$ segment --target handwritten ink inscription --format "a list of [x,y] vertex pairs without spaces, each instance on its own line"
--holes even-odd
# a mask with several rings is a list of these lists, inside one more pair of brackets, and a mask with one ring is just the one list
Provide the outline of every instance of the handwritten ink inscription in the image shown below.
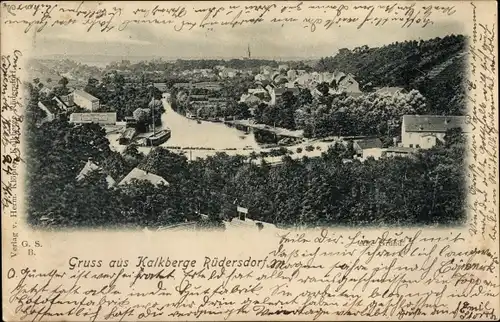
[[[293,24],[298,25],[313,32],[319,29],[327,30],[331,28],[353,25],[360,29],[367,26],[374,27],[392,24],[402,28],[417,27],[423,28],[429,25],[433,25],[436,18],[455,15],[455,6],[440,6],[412,3],[397,3],[390,5],[371,5],[339,4],[321,5],[302,2],[273,3],[245,5],[221,4],[195,7],[190,5],[174,6],[163,5],[129,7],[107,6],[101,3],[90,6],[84,3],[32,4],[19,4],[13,3],[2,3],[2,9],[5,13],[4,24],[23,27],[26,33],[32,30],[39,32],[55,27],[60,27],[83,24],[88,32],[95,31],[99,32],[122,31],[133,25],[145,24],[163,26],[179,32],[200,29],[211,31],[218,29],[244,27],[265,23],[278,24],[282,26]],[[307,10],[307,17],[303,14]]]
[[1,54],[1,147],[2,151],[1,164],[2,215],[8,216],[11,221],[9,244],[10,248],[9,253],[10,258],[16,257],[19,253],[18,204],[22,201],[18,199],[17,191],[19,184],[19,169],[20,165],[23,161],[21,153],[21,126],[24,119],[22,112],[21,80],[19,76],[21,68],[22,52],[18,50],[14,50],[10,53]]
[[495,43],[497,42],[494,23],[490,25],[477,20],[475,4],[471,3],[473,16],[473,31],[469,48],[470,57],[469,66],[472,77],[468,84],[470,109],[471,113],[468,118],[468,122],[471,127],[472,136],[470,142],[469,154],[472,160],[468,170],[469,179],[470,209],[472,218],[469,231],[471,236],[480,235],[483,240],[497,241],[498,235],[498,208],[499,210],[497,185],[498,175],[498,133],[497,124],[498,118],[495,97],[496,71],[497,73]]
[[496,320],[500,316],[495,302],[499,294],[499,285],[494,277],[498,267],[498,255],[491,250],[478,248],[464,251],[465,239],[461,233],[450,233],[436,237],[425,236],[421,231],[411,234],[385,232],[375,237],[367,237],[362,233],[344,235],[323,230],[307,233],[288,232],[278,236],[276,246],[262,257],[229,258],[225,257],[175,258],[165,255],[142,255],[135,257],[111,259],[69,257],[66,267],[48,268],[43,270],[27,267],[12,268],[6,273],[13,286],[9,291],[8,300],[16,316],[22,320],[39,321],[51,318],[97,321],[133,320],[207,317],[217,319],[249,317],[283,317],[292,315],[307,319],[316,319],[335,316],[386,317],[400,319],[438,316],[448,318]]

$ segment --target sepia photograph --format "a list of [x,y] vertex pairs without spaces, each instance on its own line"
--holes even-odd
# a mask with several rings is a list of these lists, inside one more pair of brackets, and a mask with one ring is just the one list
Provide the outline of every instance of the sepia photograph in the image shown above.
[[247,37],[229,37],[223,48],[202,34],[194,34],[181,40],[173,40],[132,28],[137,38],[105,42],[52,36],[34,40],[37,54],[28,64],[29,79],[25,82],[30,96],[26,111],[28,220],[34,227],[130,227],[162,229],[212,228],[225,229],[241,226],[270,228],[340,226],[406,226],[461,225],[465,223],[465,137],[469,132],[466,122],[467,38],[458,23],[418,30],[409,34],[396,29],[390,35],[356,38],[348,36],[315,39],[314,47],[261,33],[261,28],[247,29]]
[[4,321],[56,322],[109,321],[498,321],[500,316],[498,136],[497,4],[492,1],[87,1],[5,1],[0,4],[1,42],[1,86],[2,311]]

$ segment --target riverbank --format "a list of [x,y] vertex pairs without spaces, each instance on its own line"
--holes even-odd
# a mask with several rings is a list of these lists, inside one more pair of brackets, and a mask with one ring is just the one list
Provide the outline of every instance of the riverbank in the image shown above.
[[[236,155],[249,156],[253,153],[259,154],[263,152],[268,153],[272,150],[279,147],[268,147],[262,146],[257,143],[253,134],[244,132],[220,122],[201,121],[199,124],[195,119],[190,119],[174,111],[170,105],[166,100],[162,100],[165,111],[161,116],[162,122],[162,126],[158,130],[169,128],[171,131],[171,138],[160,146],[184,155],[190,160],[212,156],[218,153],[225,153],[229,155]],[[289,146],[283,147],[289,150],[289,156],[294,159],[298,159],[305,156],[310,157],[320,157],[321,153],[327,151],[329,146],[339,139],[337,138],[329,142],[322,140],[308,140]],[[122,153],[126,147],[125,145],[119,145],[118,140],[120,133],[114,132],[107,135],[112,150]],[[257,161],[264,160],[269,163],[277,163],[282,157],[258,157]],[[138,147],[139,151],[147,155],[151,151],[152,147]]]

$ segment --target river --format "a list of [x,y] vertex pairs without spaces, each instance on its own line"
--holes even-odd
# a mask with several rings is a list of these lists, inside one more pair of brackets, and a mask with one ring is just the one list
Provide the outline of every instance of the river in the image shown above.
[[257,142],[252,134],[245,135],[245,133],[234,128],[228,127],[222,123],[218,123],[203,121],[199,124],[196,120],[189,119],[179,114],[172,109],[169,103],[163,100],[165,112],[162,116],[162,125],[171,129],[172,133],[171,137],[163,146],[199,147],[219,149],[234,148],[239,149],[248,148],[259,149]]
[[[253,135],[254,134],[246,134],[239,130],[227,126],[222,123],[218,123],[203,121],[199,124],[196,120],[189,119],[175,112],[166,100],[162,100],[165,110],[161,117],[162,121],[161,129],[168,127],[171,131],[171,136],[169,140],[161,145],[170,149],[178,147],[183,148],[207,148],[211,150],[184,149],[183,151],[186,156],[193,159],[200,157],[200,159],[219,152],[224,152],[230,155],[247,155],[254,151],[259,152],[260,148]],[[121,152],[126,147],[117,143],[118,133],[107,134],[112,149]],[[146,154],[150,153],[151,147],[138,147],[139,151]]]
[[[188,159],[205,158],[208,156],[214,155],[218,152],[223,152],[229,155],[248,155],[253,152],[259,153],[263,151],[269,151],[269,148],[263,148],[258,145],[253,134],[248,134],[222,123],[203,121],[199,124],[196,120],[189,119],[174,111],[166,100],[162,100],[165,111],[162,115],[162,128],[168,127],[171,131],[171,138],[166,142],[160,145],[170,150],[179,152],[185,155]],[[293,152],[290,156],[296,160],[304,156],[313,157],[319,157],[324,150],[325,152],[332,143],[312,140],[308,140],[286,148]],[[111,133],[107,135],[110,142],[111,149],[120,152],[124,150],[126,146],[118,144],[119,133]],[[265,157],[266,161],[270,163],[279,162],[282,157]],[[145,154],[149,154],[151,147],[138,147],[139,151]],[[307,152],[306,148],[309,144],[313,149]],[[185,149],[188,148],[204,148],[208,150],[194,149]],[[300,147],[300,152],[296,150]]]

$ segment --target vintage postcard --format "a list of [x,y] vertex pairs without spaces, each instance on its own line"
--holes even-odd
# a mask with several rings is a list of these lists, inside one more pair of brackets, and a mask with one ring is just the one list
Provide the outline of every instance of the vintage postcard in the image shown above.
[[497,321],[500,317],[497,7],[494,1],[343,1],[163,2],[119,1],[7,1],[1,3],[1,101],[2,304],[4,321],[255,321],[438,320]]

